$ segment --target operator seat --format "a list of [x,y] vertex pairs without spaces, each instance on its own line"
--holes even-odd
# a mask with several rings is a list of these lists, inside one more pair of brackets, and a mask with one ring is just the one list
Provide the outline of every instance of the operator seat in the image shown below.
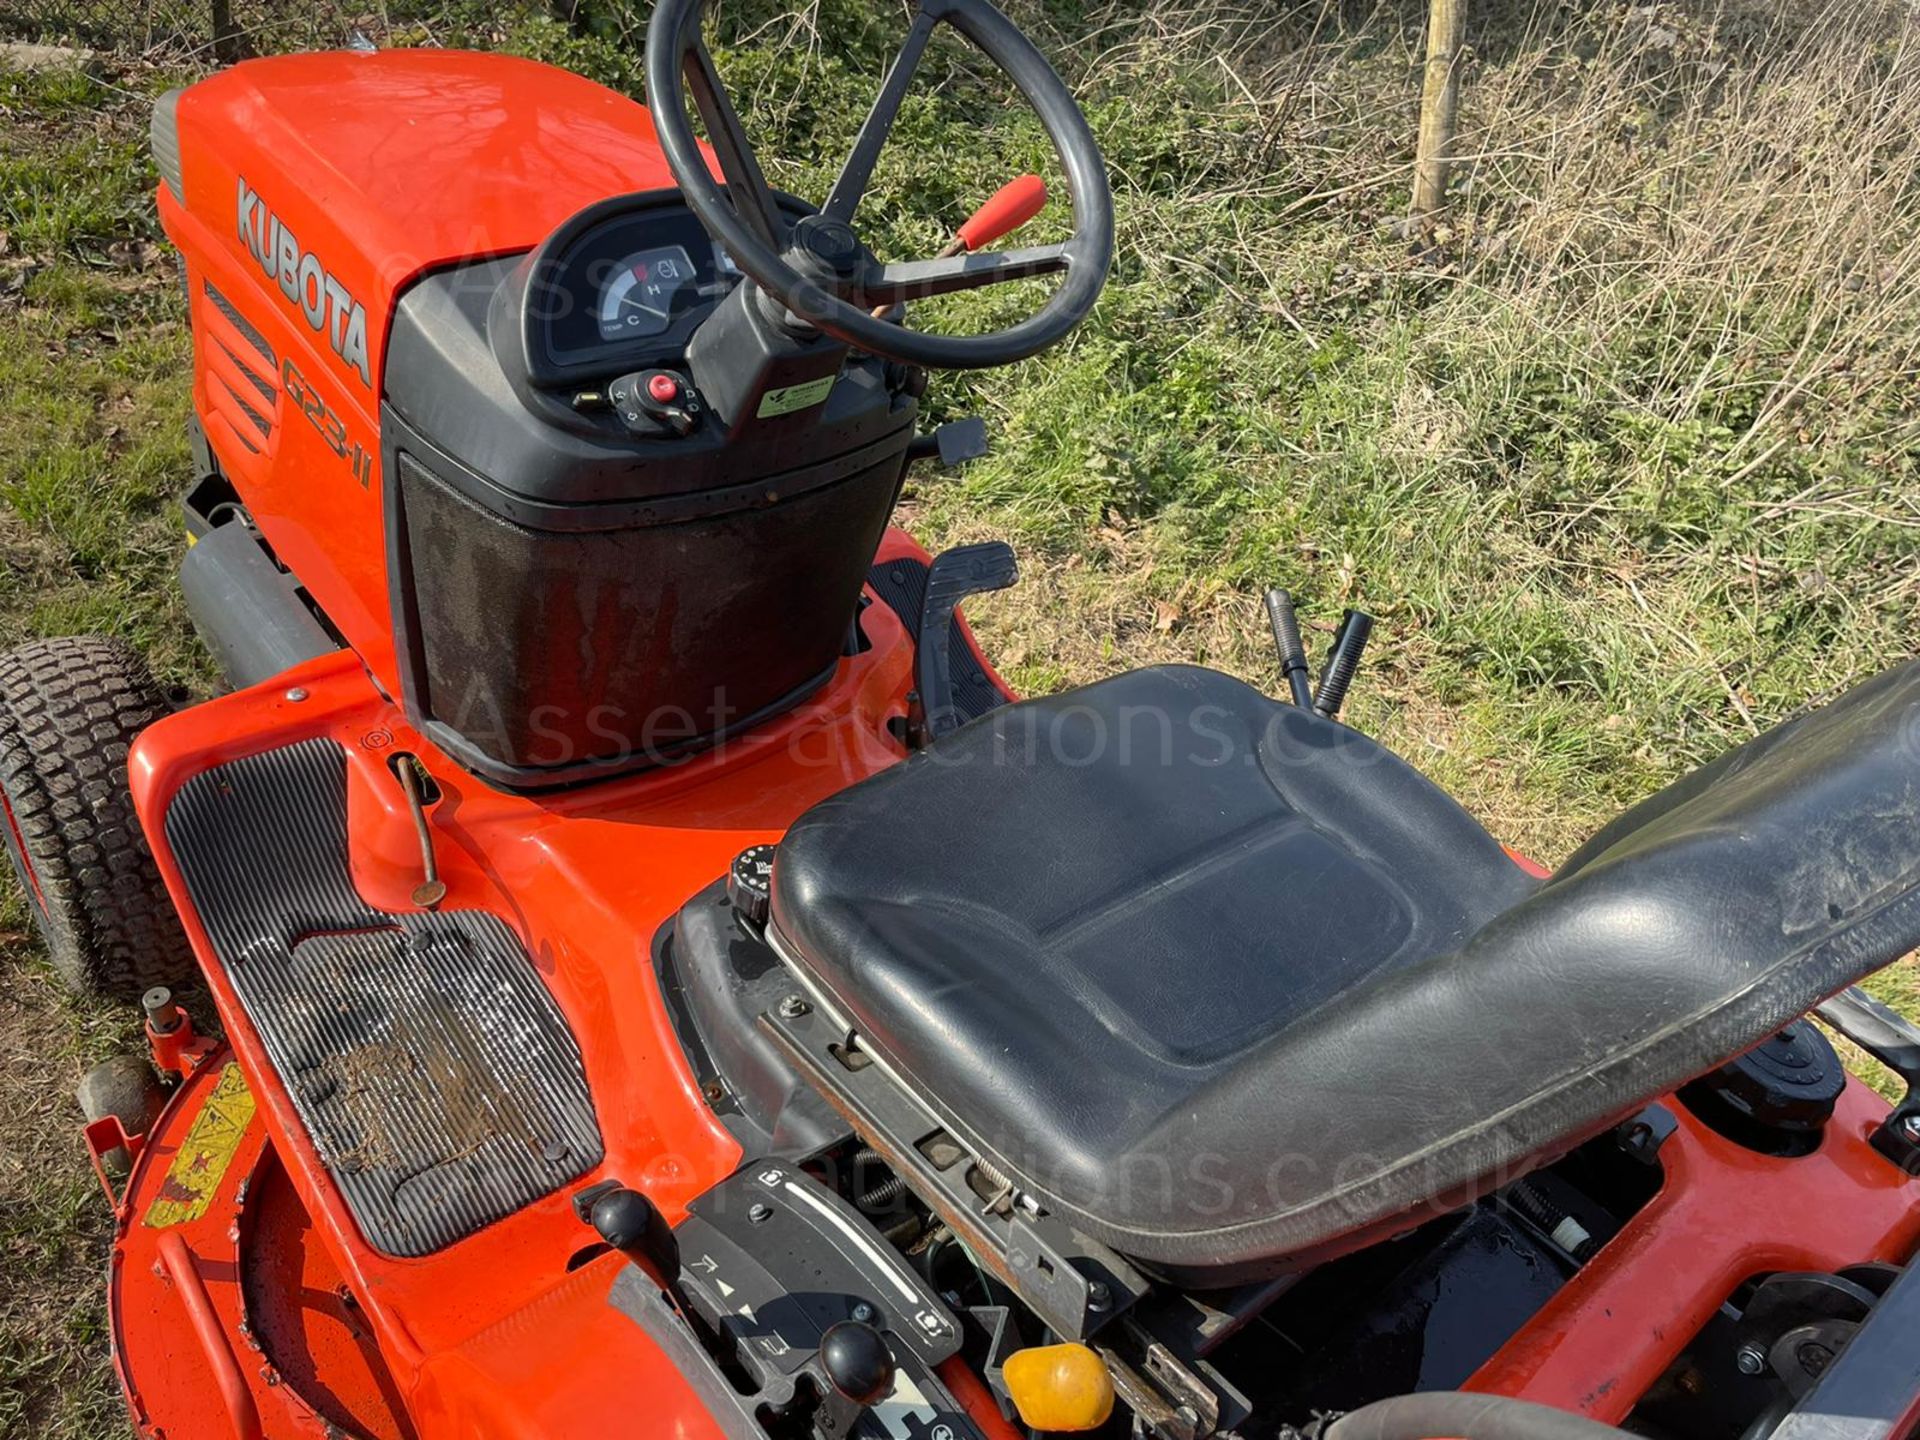
[[1348,1247],[1511,1179],[1750,1046],[1920,942],[1920,664],[1908,664],[1722,757],[1616,819],[1541,885],[1455,803],[1403,762],[1350,729],[1201,668],[1157,667],[993,712],[903,763],[817,806],[791,827],[774,863],[773,940],[874,1055],[964,1140],[1085,1234],[1176,1277],[1218,1279]]

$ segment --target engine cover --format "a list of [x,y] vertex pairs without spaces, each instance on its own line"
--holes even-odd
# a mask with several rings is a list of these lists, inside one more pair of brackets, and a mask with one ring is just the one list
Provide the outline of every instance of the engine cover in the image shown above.
[[389,372],[388,343],[398,296],[423,275],[479,257],[529,252],[572,215],[610,196],[672,185],[643,105],[557,68],[507,56],[424,50],[293,55],[245,62],[162,99],[152,122],[160,220],[181,254],[195,343],[194,404],[214,459],[279,559],[390,694],[400,694],[389,591],[379,411]]

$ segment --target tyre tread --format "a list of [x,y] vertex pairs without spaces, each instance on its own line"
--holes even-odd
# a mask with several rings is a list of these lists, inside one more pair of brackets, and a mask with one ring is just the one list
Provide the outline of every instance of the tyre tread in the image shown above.
[[137,735],[172,709],[137,650],[107,636],[41,639],[0,655],[0,779],[39,881],[44,907],[29,900],[55,968],[76,992],[132,1000],[154,985],[179,985],[194,975],[193,955],[133,807],[128,778],[128,753]]

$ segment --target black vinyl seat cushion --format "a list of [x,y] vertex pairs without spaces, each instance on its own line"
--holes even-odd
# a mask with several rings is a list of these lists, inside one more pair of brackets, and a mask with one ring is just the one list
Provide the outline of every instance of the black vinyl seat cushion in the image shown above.
[[1726,755],[1608,825],[1544,886],[1530,879],[1476,822],[1413,769],[1355,732],[1203,669],[1164,666],[998,710],[802,816],[779,847],[774,879],[775,940],[869,1048],[951,1128],[1082,1232],[1172,1274],[1247,1273],[1359,1242],[1507,1180],[1762,1039],[1824,998],[1920,944],[1920,668],[1909,664]]

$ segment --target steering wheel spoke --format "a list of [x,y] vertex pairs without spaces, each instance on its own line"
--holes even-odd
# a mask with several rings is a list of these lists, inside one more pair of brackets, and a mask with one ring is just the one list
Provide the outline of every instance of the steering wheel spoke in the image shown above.
[[861,300],[868,305],[883,306],[1062,272],[1073,262],[1073,248],[1070,241],[1037,247],[959,255],[929,260],[875,265],[869,268],[860,283]]
[[684,76],[690,96],[704,124],[727,186],[728,198],[741,217],[770,248],[780,248],[784,226],[771,191],[703,41],[695,35],[684,54]]
[[926,8],[918,9],[907,35],[825,203],[822,213],[833,219],[849,223],[864,194],[880,154],[894,126],[902,102],[914,76],[937,20]]
[[[1112,201],[1103,159],[1074,97],[1029,39],[991,0],[917,0],[913,21],[817,221],[810,220],[802,251],[771,192],[700,37],[706,0],[658,0],[647,32],[647,90],[658,140],[686,204],[754,286],[808,326],[873,356],[938,368],[980,368],[1013,363],[1058,342],[1089,313],[1102,288],[1113,252]],[[849,218],[859,206],[935,28],[947,25],[991,61],[1037,115],[1054,146],[1073,207],[1073,235],[1065,243],[888,265],[869,262],[852,283],[821,280],[819,261],[843,276],[859,251]],[[884,312],[906,301],[1055,273],[1062,280],[1032,315],[1002,329],[975,335],[939,335],[892,324]],[[698,142],[688,112],[690,101],[706,125],[711,153]],[[725,186],[715,180],[713,157]]]

